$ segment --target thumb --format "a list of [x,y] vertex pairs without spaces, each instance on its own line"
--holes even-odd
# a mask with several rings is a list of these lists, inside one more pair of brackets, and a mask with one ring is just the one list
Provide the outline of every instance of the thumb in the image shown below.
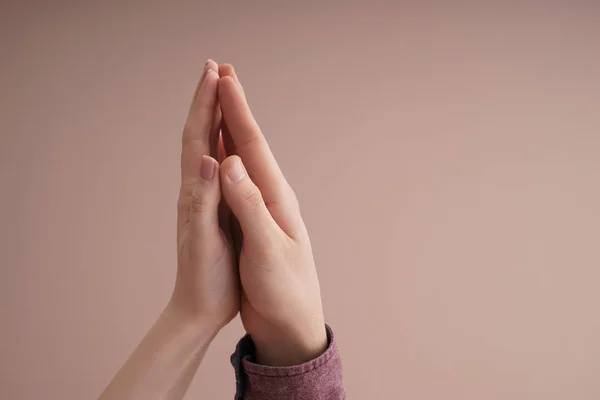
[[200,167],[200,176],[193,192],[190,207],[190,222],[193,232],[199,235],[212,234],[219,231],[218,210],[221,193],[218,176],[218,172],[219,166],[216,160],[211,157],[204,155],[201,160]]
[[220,171],[221,185],[223,195],[231,210],[239,222],[244,237],[259,239],[267,234],[272,232],[273,228],[279,228],[267,208],[259,188],[253,183],[246,170],[239,156],[234,155],[226,158],[222,163]]

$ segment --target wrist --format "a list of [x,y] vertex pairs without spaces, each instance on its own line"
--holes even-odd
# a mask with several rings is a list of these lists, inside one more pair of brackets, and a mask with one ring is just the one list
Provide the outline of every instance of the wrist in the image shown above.
[[192,312],[171,299],[165,309],[164,313],[169,321],[180,329],[203,344],[208,345],[216,336],[222,327],[215,319],[208,316]]
[[257,336],[251,336],[256,348],[256,363],[269,366],[286,366],[299,365],[312,360],[318,357],[326,351],[328,345],[327,332],[324,323],[312,329],[304,329],[300,332],[295,333],[275,332],[270,332],[267,337]]

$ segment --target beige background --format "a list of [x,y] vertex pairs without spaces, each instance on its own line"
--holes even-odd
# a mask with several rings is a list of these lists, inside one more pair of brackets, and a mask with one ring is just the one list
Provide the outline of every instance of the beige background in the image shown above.
[[[3,2],[1,14],[0,100],[1,154],[0,399],[89,399],[97,396],[153,322],[166,302],[174,280],[174,215],[178,181],[179,135],[194,87],[205,58],[236,64],[259,122],[300,198],[320,272],[327,319],[335,329],[342,351],[350,399],[600,399],[600,76],[600,8],[589,2],[548,2],[526,6],[451,6],[379,5],[372,3],[255,3],[245,6],[216,2],[106,2],[102,4]],[[214,341],[187,399],[232,399],[234,376],[227,359],[242,331],[237,320]]]

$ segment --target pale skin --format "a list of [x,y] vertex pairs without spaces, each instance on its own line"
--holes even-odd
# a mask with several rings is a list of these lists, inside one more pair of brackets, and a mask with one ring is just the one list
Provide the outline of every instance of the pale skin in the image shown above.
[[100,400],[133,399],[182,399],[212,340],[239,312],[245,329],[256,345],[256,361],[264,365],[283,366],[300,364],[319,356],[328,347],[319,284],[309,238],[295,194],[283,175],[249,107],[241,84],[232,66],[220,65],[210,59],[206,64],[191,105],[183,133],[181,163],[181,187],[178,204],[177,223],[177,248],[178,262],[176,283],[170,300],[157,321],[100,396]]

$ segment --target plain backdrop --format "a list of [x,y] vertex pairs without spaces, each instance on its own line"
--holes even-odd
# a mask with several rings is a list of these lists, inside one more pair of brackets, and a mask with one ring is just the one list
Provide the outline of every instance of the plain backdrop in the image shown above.
[[[344,362],[346,386],[350,399],[566,399],[591,400],[600,397],[600,8],[592,2],[437,3],[401,2],[224,2],[216,1],[3,2],[0,11],[0,154],[1,158],[0,261],[0,398],[5,399],[95,399],[161,312],[172,290],[175,268],[175,209],[179,175],[180,134],[194,89],[206,58],[235,64],[255,113],[284,171],[298,194],[313,243],[322,286],[326,318],[336,332]],[[243,331],[237,319],[214,340],[186,399],[230,399],[234,394],[234,375],[228,359]]]

